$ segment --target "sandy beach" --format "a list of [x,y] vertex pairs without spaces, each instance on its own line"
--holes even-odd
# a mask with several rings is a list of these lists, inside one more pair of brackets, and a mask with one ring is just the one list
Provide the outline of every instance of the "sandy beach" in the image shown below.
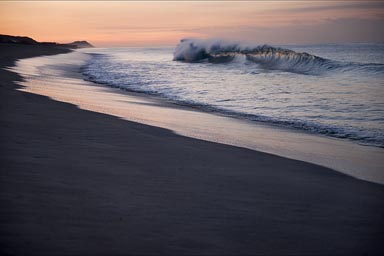
[[21,77],[3,68],[13,65],[16,59],[67,52],[69,50],[46,46],[0,45],[0,110],[1,177],[0,183],[0,253],[7,255],[380,255],[384,250],[384,186],[356,179],[323,167],[252,150],[184,137],[165,129],[128,121],[112,116],[79,109],[74,105],[58,102],[42,96],[16,90],[18,86],[14,82]]

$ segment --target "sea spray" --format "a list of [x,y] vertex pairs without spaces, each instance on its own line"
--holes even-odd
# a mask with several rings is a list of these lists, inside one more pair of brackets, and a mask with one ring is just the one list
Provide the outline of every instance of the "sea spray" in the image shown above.
[[230,42],[216,39],[209,40],[193,39],[182,39],[175,49],[173,58],[175,61],[196,62],[207,61],[210,63],[226,63],[232,61],[237,56],[245,56],[245,60],[258,64],[264,69],[275,69],[289,72],[316,75],[334,70],[347,71],[366,69],[375,72],[384,72],[384,65],[380,64],[371,64],[373,63],[364,64],[336,61],[324,58],[304,52],[296,52],[292,50],[268,45],[251,45],[247,44]]

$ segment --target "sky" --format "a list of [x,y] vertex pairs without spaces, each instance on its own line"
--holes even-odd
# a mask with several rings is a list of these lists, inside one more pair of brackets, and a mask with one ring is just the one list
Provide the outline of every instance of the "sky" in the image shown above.
[[0,1],[0,34],[18,35],[29,36],[39,41],[52,41],[64,43],[79,40],[86,40],[99,47],[128,46],[171,46],[177,44],[181,38],[220,38],[234,41],[275,44],[306,44],[329,43],[362,42],[384,42],[384,1],[265,1],[107,1]]

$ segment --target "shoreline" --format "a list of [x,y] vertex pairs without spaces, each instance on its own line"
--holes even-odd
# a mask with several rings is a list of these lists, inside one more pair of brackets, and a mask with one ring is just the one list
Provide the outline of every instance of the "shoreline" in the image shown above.
[[155,101],[160,101],[164,105],[168,106],[169,105],[175,108],[183,108],[199,112],[211,114],[223,117],[251,123],[261,126],[266,126],[266,127],[290,131],[294,133],[299,133],[316,136],[343,141],[354,143],[360,146],[370,147],[375,148],[384,149],[384,146],[379,146],[375,144],[369,144],[360,140],[356,139],[352,139],[348,137],[340,137],[329,135],[325,133],[320,133],[312,131],[309,129],[301,129],[294,126],[286,125],[276,122],[264,121],[247,117],[247,115],[240,113],[223,109],[219,109],[211,106],[196,103],[192,103],[185,101],[179,101],[168,98],[164,96],[153,93],[137,91],[124,88],[116,87],[109,85],[105,83],[101,83],[90,80],[86,77],[82,76],[82,79],[87,82],[97,85],[114,89],[133,97],[149,99]]
[[[384,224],[383,186],[355,179],[323,167],[252,150],[184,137],[165,129],[124,120],[113,116],[79,109],[74,105],[51,100],[47,97],[15,90],[18,86],[13,81],[21,79],[17,74],[1,69],[1,123],[0,238],[0,252],[15,255],[29,255],[82,254],[103,255],[107,254],[226,255],[256,254],[261,255],[313,254],[343,255],[378,254],[384,250],[382,228]],[[32,50],[26,54],[16,47],[12,56],[1,59],[1,67],[12,65],[17,53],[19,58],[58,53],[57,49]]]
[[[384,177],[382,169],[384,165],[384,148],[363,145],[350,141],[288,128],[226,116],[199,109],[178,104],[168,100],[148,94],[138,93],[88,81],[78,71],[90,57],[88,52],[73,52],[69,54],[22,60],[12,69],[26,77],[26,81],[20,83],[23,87],[22,91],[48,96],[56,101],[71,103],[83,109],[115,116],[123,119],[157,127],[168,129],[178,134],[192,138],[250,149],[323,166],[356,178],[384,185]],[[98,100],[102,98],[103,104]]]

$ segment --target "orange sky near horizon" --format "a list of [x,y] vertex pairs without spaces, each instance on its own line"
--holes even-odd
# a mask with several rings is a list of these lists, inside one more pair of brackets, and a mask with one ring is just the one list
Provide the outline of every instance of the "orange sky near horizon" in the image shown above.
[[46,41],[69,42],[77,40],[86,40],[98,46],[145,46],[174,45],[182,38],[188,37],[207,38],[219,38],[250,42],[279,44],[308,43],[363,42],[384,42],[384,3],[380,1],[231,1],[211,1],[207,2],[197,1],[174,1],[170,2],[162,1],[146,2],[132,1],[103,2],[59,1],[24,1],[1,1],[0,6],[0,34],[21,35],[29,36],[39,41]]

